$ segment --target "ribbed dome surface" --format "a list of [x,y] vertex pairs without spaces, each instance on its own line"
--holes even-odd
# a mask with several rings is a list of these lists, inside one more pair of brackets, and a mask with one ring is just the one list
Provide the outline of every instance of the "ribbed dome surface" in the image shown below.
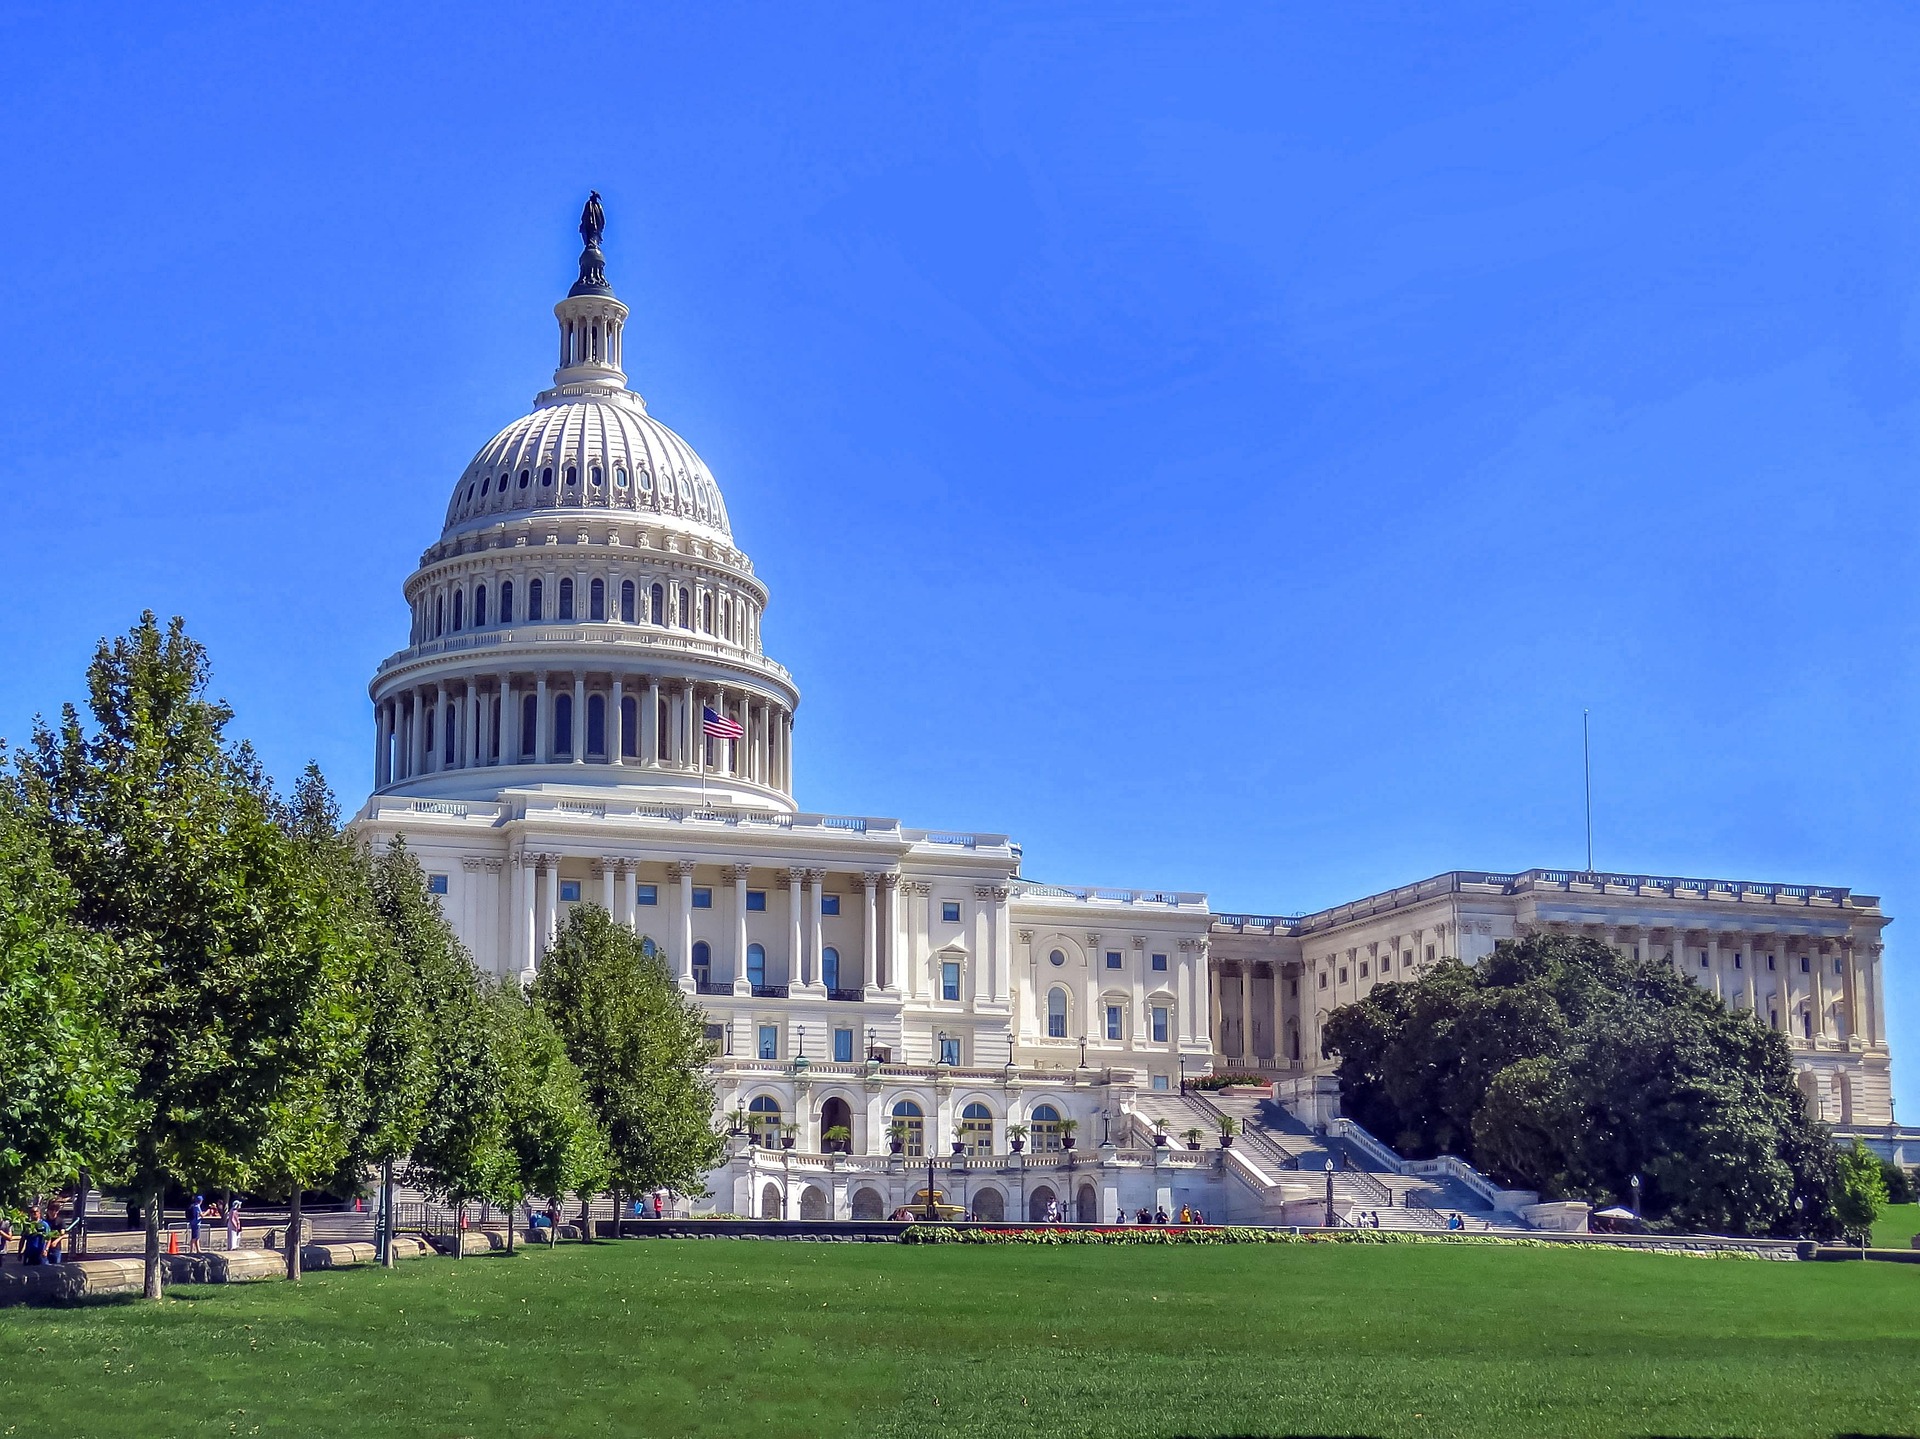
[[731,544],[731,533],[723,498],[704,462],[680,436],[647,414],[643,402],[632,391],[600,391],[557,398],[504,428],[478,452],[461,476],[447,511],[447,529],[536,510],[613,510],[668,517],[708,529]]

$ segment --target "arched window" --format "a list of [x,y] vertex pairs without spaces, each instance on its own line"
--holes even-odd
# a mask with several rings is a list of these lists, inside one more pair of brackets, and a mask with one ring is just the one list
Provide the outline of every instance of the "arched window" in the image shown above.
[[457,708],[449,702],[444,708],[444,720],[443,766],[452,766],[456,748]]
[[649,589],[649,610],[650,622],[657,626],[663,626],[665,622],[664,608],[665,604],[664,588],[656,582]]
[[893,1105],[890,1137],[898,1139],[903,1145],[903,1152],[906,1157],[919,1158],[925,1156],[925,1122],[923,1112],[918,1104],[910,1100],[902,1100]]
[[755,1098],[748,1105],[748,1132],[755,1143],[763,1147],[777,1147],[780,1136],[781,1112],[778,1101],[771,1097],[762,1095]]
[[822,950],[822,982],[829,991],[841,989],[840,972],[840,957],[836,947],[828,946]]
[[597,693],[588,697],[587,720],[586,753],[591,756],[604,756],[606,752],[605,736],[606,704],[604,697]]
[[1049,991],[1047,1002],[1047,1033],[1049,1038],[1062,1039],[1067,1038],[1067,994],[1064,988],[1056,987]]
[[520,739],[520,751],[522,758],[532,757],[535,753],[537,722],[537,696],[530,693],[523,696],[521,706]]
[[571,694],[561,693],[554,698],[553,713],[553,739],[552,750],[554,754],[571,756],[573,751],[573,702]]
[[748,945],[747,956],[747,975],[750,984],[757,989],[764,988],[766,984],[766,956],[764,947],[756,942]]
[[597,577],[590,580],[589,595],[589,622],[604,622],[606,618],[606,594],[604,581]]
[[435,605],[434,636],[438,637],[444,632],[445,604],[445,595],[436,596]]
[[590,481],[593,486],[597,487],[603,485],[603,471],[600,465],[596,464],[590,468]]
[[474,483],[470,482],[466,492],[465,498],[467,503],[471,504],[475,497],[476,492]]
[[709,944],[704,941],[698,941],[693,945],[692,956],[692,965],[697,985],[704,989],[711,984],[711,953]]
[[491,482],[491,477],[483,477],[480,483],[480,488],[479,492],[483,498],[489,493]]
[[670,760],[671,731],[670,708],[669,701],[663,696],[658,703],[656,717],[656,736],[657,752],[655,758],[660,761]]
[[621,585],[620,600],[620,618],[623,623],[633,624],[636,618],[636,590],[632,580],[624,580]]
[[436,738],[438,734],[438,722],[439,710],[437,705],[427,705],[422,716],[423,752],[428,760],[433,760],[436,750]]
[[501,737],[502,699],[497,697],[490,702],[490,716],[489,757],[497,762],[501,755]]
[[571,465],[565,466],[565,482],[569,487],[578,484],[578,474],[577,467]]
[[702,610],[702,623],[701,628],[707,633],[713,633],[714,627],[714,603],[712,594],[703,595]]
[[620,748],[622,756],[638,758],[638,721],[637,700],[631,696],[623,696],[621,703],[621,714],[620,725],[621,741]]
[[690,593],[685,587],[681,587],[678,592],[678,619],[681,627],[690,630],[694,628],[694,622],[692,610]]
[[464,592],[456,590],[453,595],[452,612],[452,630],[457,633],[463,628],[463,614]]
[[574,619],[574,581],[570,578],[562,578],[559,582],[557,619],[564,621]]
[[616,466],[614,474],[616,487],[624,489],[628,484],[628,474],[624,466]]
[[1034,1152],[1055,1152],[1061,1149],[1060,1113],[1052,1104],[1042,1104],[1034,1107],[1029,1116],[1029,1137]]
[[502,625],[511,624],[513,620],[513,583],[510,579],[502,582],[500,588],[499,621]]
[[550,487],[553,482],[553,477],[554,473],[552,467],[544,467],[542,471],[541,480],[542,487]]
[[528,596],[527,619],[532,622],[540,622],[543,618],[543,580],[536,578],[529,583]]
[[528,487],[530,482],[531,470],[521,470],[518,481],[518,487],[523,489]]
[[963,1110],[959,1133],[966,1153],[977,1155],[990,1155],[993,1151],[993,1115],[984,1103],[976,1101],[968,1104]]
[[474,593],[473,610],[473,623],[475,628],[484,628],[487,623],[487,587],[483,584],[477,586]]

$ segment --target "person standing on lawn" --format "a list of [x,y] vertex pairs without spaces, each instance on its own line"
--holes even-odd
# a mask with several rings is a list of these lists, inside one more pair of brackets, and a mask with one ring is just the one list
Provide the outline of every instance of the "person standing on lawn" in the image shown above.
[[242,1215],[242,1200],[236,1195],[231,1198],[226,1209],[225,1224],[227,1235],[227,1247],[229,1251],[237,1250],[241,1247]]

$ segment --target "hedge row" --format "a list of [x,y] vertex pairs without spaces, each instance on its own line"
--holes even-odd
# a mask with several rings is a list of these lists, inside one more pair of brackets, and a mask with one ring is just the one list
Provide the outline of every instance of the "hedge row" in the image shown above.
[[[1472,1245],[1497,1247],[1568,1248],[1617,1251],[1619,1246],[1480,1233],[1361,1230],[1311,1231],[1233,1226],[1208,1226],[990,1229],[918,1224],[903,1230],[898,1242],[909,1244],[1043,1245],[1205,1245],[1238,1244]],[[1712,1258],[1757,1259],[1757,1255],[1737,1250],[1713,1250]],[[1700,1251],[1658,1250],[1648,1252],[1700,1254]]]

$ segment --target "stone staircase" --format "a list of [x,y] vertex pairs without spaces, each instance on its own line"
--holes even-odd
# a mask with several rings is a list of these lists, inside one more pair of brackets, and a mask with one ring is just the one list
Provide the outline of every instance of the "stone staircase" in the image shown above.
[[1458,1214],[1468,1230],[1527,1227],[1515,1213],[1496,1209],[1472,1184],[1448,1174],[1409,1174],[1397,1155],[1348,1121],[1337,1121],[1344,1133],[1317,1132],[1280,1102],[1261,1092],[1188,1091],[1178,1096],[1154,1097],[1173,1130],[1195,1127],[1215,1136],[1220,1115],[1231,1116],[1239,1125],[1235,1145],[1263,1170],[1292,1175],[1321,1186],[1329,1160],[1334,1164],[1335,1213],[1354,1216],[1356,1226],[1373,1227],[1373,1215],[1382,1230],[1445,1230],[1449,1214]]

